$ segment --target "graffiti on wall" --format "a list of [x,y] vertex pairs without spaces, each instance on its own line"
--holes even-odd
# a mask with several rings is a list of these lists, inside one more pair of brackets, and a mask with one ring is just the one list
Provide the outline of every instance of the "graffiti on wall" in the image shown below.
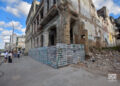
[[111,43],[113,42],[113,38],[111,33],[109,33],[109,39]]

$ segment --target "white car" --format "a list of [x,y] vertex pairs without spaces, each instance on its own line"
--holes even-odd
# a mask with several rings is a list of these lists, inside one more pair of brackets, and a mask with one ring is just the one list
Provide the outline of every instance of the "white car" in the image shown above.
[[1,53],[0,56],[2,56],[3,58],[4,54],[5,53]]

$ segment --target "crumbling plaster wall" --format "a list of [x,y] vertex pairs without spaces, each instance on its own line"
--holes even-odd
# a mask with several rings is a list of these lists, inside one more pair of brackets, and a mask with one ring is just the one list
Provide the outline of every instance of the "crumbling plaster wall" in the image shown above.
[[[54,26],[56,26],[57,34],[57,38],[56,43],[63,43],[70,44],[70,31],[71,25],[70,25],[72,17],[74,19],[75,17],[75,25],[73,27],[73,43],[83,43],[90,46],[96,46],[98,42],[99,42],[102,47],[104,43],[107,39],[108,44],[110,44],[110,40],[113,39],[115,39],[108,34],[110,34],[114,35],[113,26],[108,16],[105,21],[102,17],[98,17],[97,12],[92,2],[92,0],[56,0],[56,8],[58,11],[58,16],[54,18],[47,24],[42,27],[42,32],[34,38],[33,39],[34,42],[30,42],[35,46],[32,47],[40,47],[41,45],[41,35],[45,36],[44,37],[44,41],[43,46],[49,46],[49,29],[53,27]],[[48,16],[48,14],[54,6],[53,5],[53,0],[44,0],[43,7],[44,7],[43,16],[44,14],[43,19],[47,16]],[[88,40],[81,40],[81,36],[86,34]],[[37,30],[37,25],[35,30],[34,24],[33,23],[32,25],[33,31]],[[39,45],[37,45],[38,43],[37,44],[39,38]],[[48,2],[46,1],[49,1],[49,8],[48,6]],[[26,43],[29,45],[31,43]],[[72,10],[73,14],[71,12]],[[32,33],[35,34],[37,33]],[[76,15],[77,13],[77,17]],[[112,41],[111,43],[113,43]],[[28,32],[29,34],[29,31]]]
[[91,17],[90,5],[90,1],[86,0],[80,0],[80,7],[81,9],[80,10],[81,14],[88,18],[92,18]]
[[115,33],[114,26],[111,22],[109,17],[108,17],[104,20],[103,25],[103,30],[107,33],[102,34],[105,35],[107,35],[107,39],[106,37],[103,38],[106,38],[108,42],[108,46],[115,46],[116,44],[115,39],[115,35],[114,37]]
[[[86,0],[66,0],[68,2],[70,6],[69,6],[71,10],[79,14],[80,13],[88,18],[91,18],[90,3],[90,1]],[[64,0],[62,0],[64,1],[66,1]]]
[[[112,24],[108,15],[109,15],[107,8],[105,12],[106,16],[106,20],[105,21],[102,17],[98,17],[96,9],[93,4],[91,0],[90,1],[86,0],[70,0],[68,1],[70,4],[70,9],[73,10],[75,11],[73,12],[79,13],[87,18],[92,20],[93,18],[93,21],[86,21],[88,20],[81,17],[80,20],[82,20],[85,24],[85,29],[88,30],[88,39],[94,41],[94,42],[96,41],[96,37],[98,37],[96,33],[96,30],[97,28],[95,24],[96,24],[100,27],[102,28],[99,28],[99,32],[97,33],[102,34],[98,36],[102,39],[100,41],[104,43],[107,39],[107,43],[106,44],[110,46],[114,46],[115,44],[115,38],[114,36],[115,32],[113,28],[114,28],[114,25]],[[105,22],[107,23],[104,23]]]
[[95,26],[88,21],[83,19],[83,20],[85,24],[85,29],[88,30],[88,38],[89,40],[93,40],[94,42],[95,38],[94,40],[95,34]]
[[[70,7],[71,10],[77,10],[75,12],[79,13],[80,11],[80,14],[88,18],[91,18],[90,3],[88,0],[70,0],[67,2],[69,2],[71,6]],[[95,32],[95,26],[91,23],[89,22],[91,21],[86,21],[88,20],[81,17],[81,18],[79,19],[83,21],[85,25],[85,29],[88,30],[88,35],[89,37],[88,38],[92,40],[94,40]]]
[[69,0],[70,8],[72,10],[76,12],[77,13],[79,13],[79,0]]

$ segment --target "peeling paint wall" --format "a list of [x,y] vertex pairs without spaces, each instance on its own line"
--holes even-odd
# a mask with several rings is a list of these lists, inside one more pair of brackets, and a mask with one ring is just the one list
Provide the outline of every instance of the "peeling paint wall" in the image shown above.
[[70,5],[71,4],[70,8],[72,9],[70,10],[76,11],[74,12],[79,13],[79,1],[77,0],[69,0]]
[[91,18],[90,7],[90,2],[87,0],[80,0],[80,6],[81,10],[80,8],[81,14],[82,14],[88,18]]
[[88,21],[83,19],[83,21],[85,24],[85,29],[88,30],[88,38],[89,40],[93,40],[94,42],[95,38],[94,40],[95,34],[95,28],[93,24],[92,24]]

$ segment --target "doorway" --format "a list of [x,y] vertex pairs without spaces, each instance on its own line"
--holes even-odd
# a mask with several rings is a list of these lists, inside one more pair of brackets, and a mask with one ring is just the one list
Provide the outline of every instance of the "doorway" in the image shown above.
[[49,46],[53,46],[56,45],[56,27],[55,26],[51,28],[50,27],[49,34]]

